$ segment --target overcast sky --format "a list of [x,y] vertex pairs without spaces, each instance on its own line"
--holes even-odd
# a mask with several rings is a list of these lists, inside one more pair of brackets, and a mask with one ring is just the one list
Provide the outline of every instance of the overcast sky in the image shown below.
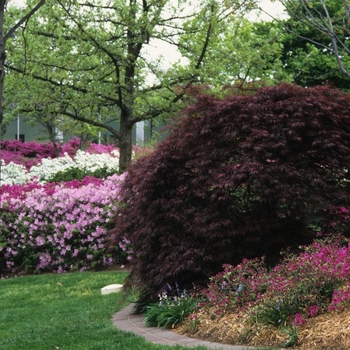
[[[260,0],[260,6],[263,10],[272,15],[275,17],[283,17],[283,7],[282,5],[278,0],[274,2],[272,2],[269,0]],[[264,20],[268,20],[272,18],[268,16],[269,15],[263,13],[260,18]]]

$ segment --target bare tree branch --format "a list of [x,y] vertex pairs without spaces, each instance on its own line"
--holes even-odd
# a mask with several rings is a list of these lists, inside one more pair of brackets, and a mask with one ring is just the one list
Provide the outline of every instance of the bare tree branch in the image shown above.
[[78,113],[74,113],[70,111],[65,107],[63,106],[60,111],[60,114],[70,117],[71,119],[80,121],[91,125],[105,129],[109,131],[115,136],[120,139],[120,132],[109,125],[98,121],[98,120],[87,118],[82,116]]

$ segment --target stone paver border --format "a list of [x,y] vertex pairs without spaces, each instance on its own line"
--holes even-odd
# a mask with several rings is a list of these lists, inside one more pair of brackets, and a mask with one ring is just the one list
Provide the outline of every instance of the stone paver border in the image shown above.
[[146,327],[144,320],[144,315],[139,315],[132,312],[134,304],[131,304],[113,315],[112,321],[115,327],[121,330],[135,333],[143,337],[147,340],[156,344],[173,345],[179,345],[189,347],[204,346],[210,349],[216,349],[237,350],[258,349],[254,347],[240,346],[229,345],[206,341],[201,340],[184,336],[162,328],[154,327]]

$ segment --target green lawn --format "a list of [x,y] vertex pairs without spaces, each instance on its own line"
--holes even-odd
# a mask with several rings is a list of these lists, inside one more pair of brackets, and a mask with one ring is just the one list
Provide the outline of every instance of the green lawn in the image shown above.
[[[51,274],[4,279],[0,280],[0,350],[85,350],[89,349],[100,350],[116,349],[125,350],[155,350],[185,350],[185,347],[156,345],[151,343],[136,335],[118,330],[113,325],[110,319],[113,314],[131,302],[135,301],[132,293],[115,293],[107,295],[101,295],[100,289],[106,285],[116,283],[122,284],[128,272],[85,272],[81,273],[59,274]],[[197,350],[206,348],[197,346]]]

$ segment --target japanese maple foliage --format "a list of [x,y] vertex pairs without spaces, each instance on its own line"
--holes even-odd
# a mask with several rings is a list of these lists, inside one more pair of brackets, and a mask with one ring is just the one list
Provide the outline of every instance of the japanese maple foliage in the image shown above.
[[[139,301],[156,297],[168,284],[172,285],[176,282],[182,287],[206,285],[209,277],[220,271],[224,263],[237,264],[244,258],[264,256],[269,264],[277,262],[281,249],[310,243],[316,235],[315,226],[322,226],[326,218],[334,226],[338,217],[337,207],[349,208],[350,200],[349,166],[350,160],[350,96],[327,85],[307,89],[291,84],[282,84],[277,86],[262,88],[252,96],[229,94],[220,99],[199,91],[192,93],[197,101],[184,110],[178,122],[171,127],[170,134],[153,153],[141,159],[130,167],[122,188],[122,199],[124,203],[116,217],[116,227],[111,234],[115,243],[125,236],[132,241],[134,255],[131,264],[130,284],[136,284],[142,292]],[[348,231],[349,225],[343,222],[342,229]]]

